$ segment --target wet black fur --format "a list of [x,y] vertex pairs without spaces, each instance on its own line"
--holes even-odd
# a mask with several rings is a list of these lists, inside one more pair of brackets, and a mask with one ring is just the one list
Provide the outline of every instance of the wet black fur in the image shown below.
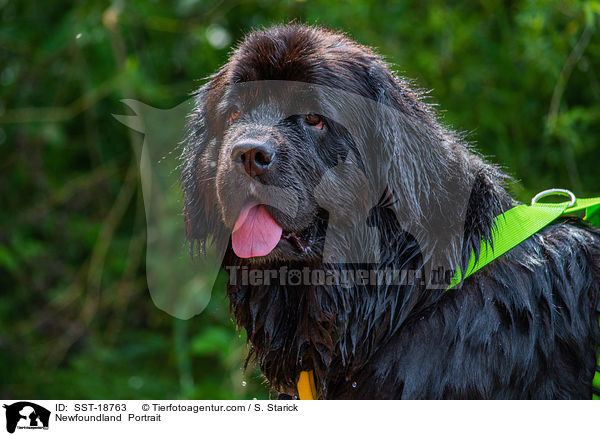
[[[590,398],[597,346],[600,339],[596,309],[600,276],[600,233],[576,219],[563,219],[547,227],[466,280],[461,289],[446,292],[426,290],[420,285],[340,288],[335,286],[228,286],[227,292],[237,324],[247,331],[252,353],[273,389],[294,395],[300,370],[313,369],[323,398],[510,398],[515,399]],[[188,240],[203,247],[208,238],[226,245],[231,232],[220,204],[232,178],[218,178],[221,148],[227,146],[225,102],[231,84],[259,80],[291,80],[342,89],[393,108],[401,115],[361,114],[404,158],[391,164],[387,190],[404,221],[442,226],[456,186],[470,193],[462,241],[459,245],[449,242],[444,252],[462,266],[490,233],[493,218],[516,204],[503,187],[504,174],[472,151],[461,137],[442,126],[432,110],[409,83],[393,74],[379,56],[339,34],[312,27],[289,24],[251,33],[233,53],[229,61],[196,93],[196,110],[191,114],[182,172]],[[318,180],[340,153],[345,155],[354,145],[332,126],[330,136],[321,143],[327,153],[308,169],[291,166],[278,174],[279,179],[296,187],[308,213],[297,222],[279,215],[283,227],[296,231],[308,224],[325,230],[327,219],[307,193],[306,178]],[[383,203],[372,210],[369,219],[383,237],[381,267],[420,268],[425,251]],[[309,142],[292,124],[279,126],[283,136],[277,137],[293,162]],[[282,256],[268,260],[268,268],[343,268],[338,265],[322,265],[317,256],[288,259]],[[238,259],[229,246],[223,265],[253,265],[251,261]],[[406,135],[413,147],[407,147]]]

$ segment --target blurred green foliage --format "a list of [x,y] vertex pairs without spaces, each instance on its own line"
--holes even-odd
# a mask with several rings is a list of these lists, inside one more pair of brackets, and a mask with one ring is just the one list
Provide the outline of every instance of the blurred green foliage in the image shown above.
[[136,162],[143,138],[115,120],[110,114],[127,112],[119,100],[129,97],[163,109],[177,105],[227,58],[232,43],[254,27],[296,20],[341,29],[362,43],[373,46],[402,74],[415,79],[418,86],[432,90],[430,100],[440,104],[445,122],[465,132],[478,149],[520,181],[511,188],[522,201],[549,187],[569,187],[581,195],[599,194],[598,162],[600,157],[600,39],[598,34],[600,1],[414,1],[394,2],[359,0],[342,2],[285,0],[280,2],[212,0],[81,2],[0,0],[0,357],[0,396],[18,398],[267,398],[269,394],[258,371],[249,368],[242,387],[242,366],[246,350],[244,338],[235,330],[221,284],[204,311],[189,321],[176,320],[155,307],[149,295],[145,275],[145,218]]

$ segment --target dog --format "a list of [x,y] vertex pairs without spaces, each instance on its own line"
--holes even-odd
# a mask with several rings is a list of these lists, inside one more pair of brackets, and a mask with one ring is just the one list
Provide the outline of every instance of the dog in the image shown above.
[[[371,49],[357,43],[341,33],[300,24],[287,24],[250,32],[233,52],[229,59],[195,94],[182,155],[181,176],[187,239],[193,250],[205,254],[221,246],[223,267],[230,273],[227,295],[238,326],[246,330],[250,349],[248,359],[256,361],[273,391],[294,397],[300,371],[313,371],[319,396],[326,399],[591,399],[596,350],[600,337],[596,307],[600,292],[600,233],[575,217],[557,220],[455,287],[446,289],[451,272],[467,265],[472,252],[478,255],[482,240],[491,240],[494,218],[518,204],[507,191],[508,176],[474,151],[465,138],[443,125],[422,92],[396,73]],[[374,282],[368,278],[384,271],[410,271],[411,280]],[[279,274],[248,281],[254,271],[295,272],[285,279]],[[431,271],[446,271],[444,284],[435,286]],[[351,282],[340,283],[339,277],[353,273]]]

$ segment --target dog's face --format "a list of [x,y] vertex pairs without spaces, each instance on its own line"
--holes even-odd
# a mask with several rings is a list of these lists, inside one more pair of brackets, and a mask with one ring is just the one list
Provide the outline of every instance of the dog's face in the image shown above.
[[[236,256],[252,263],[295,260],[309,262],[323,260],[326,241],[340,253],[375,251],[378,245],[365,223],[375,227],[377,219],[371,219],[378,201],[383,198],[396,208],[393,214],[406,231],[425,234],[424,211],[431,206],[438,209],[427,218],[445,233],[447,225],[434,221],[435,214],[445,207],[441,220],[450,215],[442,202],[454,200],[444,193],[445,186],[432,186],[452,177],[441,153],[448,153],[441,144],[447,139],[431,134],[440,130],[426,108],[403,82],[392,74],[377,55],[340,34],[302,26],[283,26],[250,34],[236,50],[228,62],[196,94],[196,108],[190,117],[188,138],[184,154],[183,181],[188,239],[194,241],[216,240],[227,245],[231,236],[231,247]],[[429,198],[429,191],[440,191],[438,198]]]
[[317,101],[307,101],[307,96],[302,95],[303,87],[267,81],[242,85],[229,85],[219,103],[217,111],[222,129],[215,164],[215,180],[219,211],[225,226],[232,231],[232,247],[237,256],[259,262],[271,259],[308,259],[318,254],[317,241],[326,212],[318,205],[314,197],[314,190],[326,170],[346,156],[348,144],[344,139],[344,129],[323,115],[324,109]]
[[[321,255],[329,211],[325,208],[318,187],[325,173],[348,158],[349,151],[358,156],[351,129],[363,129],[369,125],[368,117],[359,111],[341,107],[340,99],[328,91],[339,82],[336,88],[372,97],[377,91],[360,78],[364,72],[359,63],[375,57],[372,53],[355,45],[341,36],[305,28],[283,27],[277,35],[255,33],[237,50],[228,63],[197,94],[197,110],[192,114],[183,177],[186,200],[187,238],[203,240],[210,234],[232,235],[232,250],[239,257],[257,263],[274,260],[317,260]],[[346,210],[356,209],[356,202],[368,203],[365,198],[358,199],[351,186],[338,186],[339,189],[329,190],[326,199]],[[356,52],[357,65],[348,65],[345,51],[330,48],[341,45]]]

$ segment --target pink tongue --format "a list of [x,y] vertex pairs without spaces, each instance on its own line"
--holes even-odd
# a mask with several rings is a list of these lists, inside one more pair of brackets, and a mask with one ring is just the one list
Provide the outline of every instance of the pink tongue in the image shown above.
[[264,256],[270,253],[278,243],[282,234],[282,229],[267,212],[263,205],[249,204],[243,208],[234,226],[232,237],[232,246],[236,255],[241,258],[247,258],[259,256]]

